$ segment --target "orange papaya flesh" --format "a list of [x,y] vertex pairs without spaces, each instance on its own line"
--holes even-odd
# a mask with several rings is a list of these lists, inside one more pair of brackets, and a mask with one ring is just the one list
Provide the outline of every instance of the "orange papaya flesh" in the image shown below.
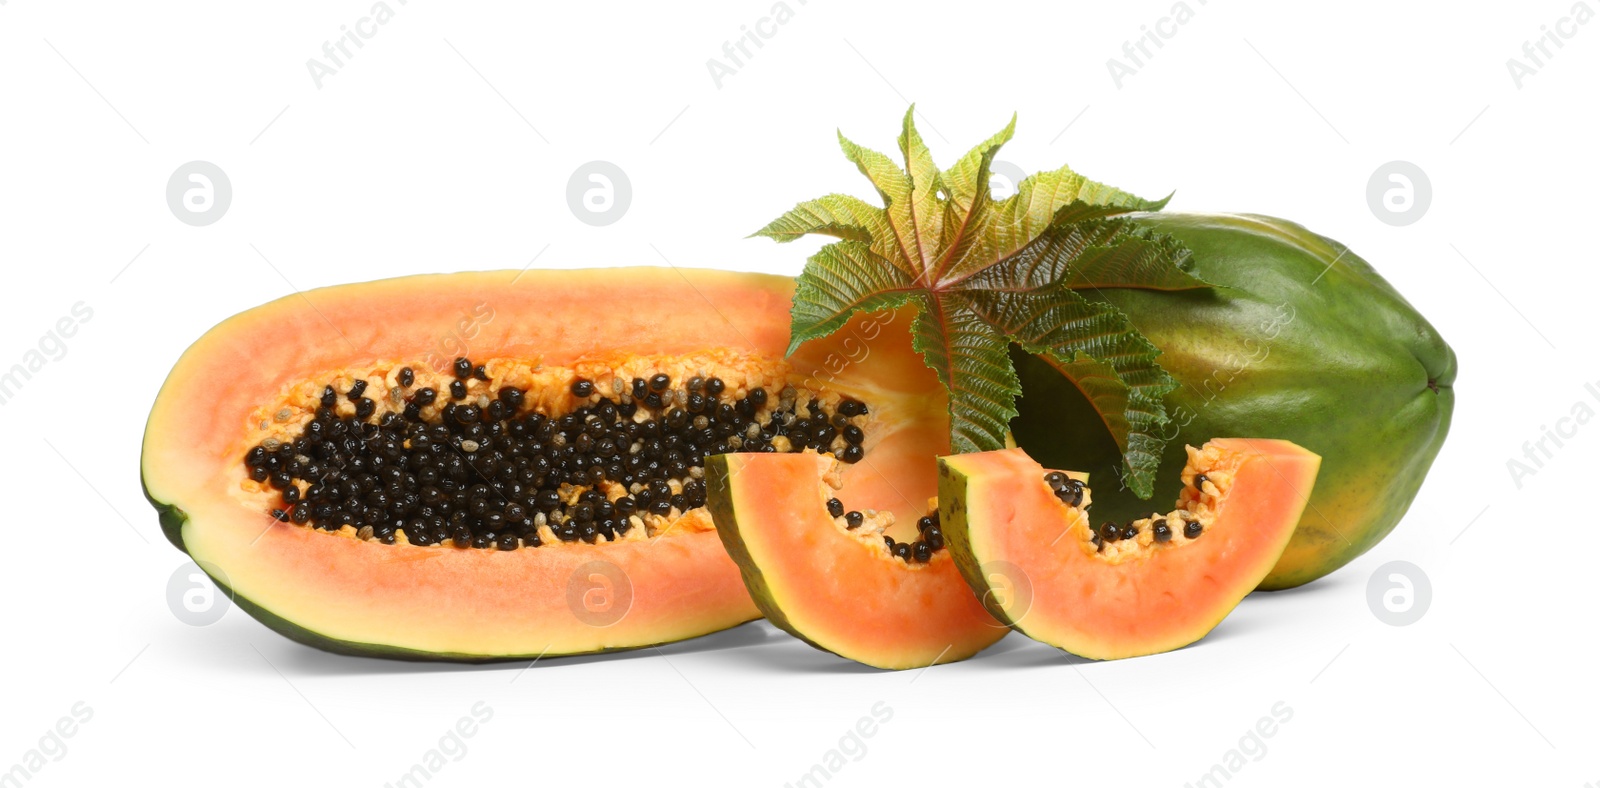
[[[935,484],[926,464],[947,446],[947,417],[936,380],[912,348],[898,311],[859,315],[838,333],[786,355],[792,280],[783,277],[665,268],[448,273],[306,291],[235,315],[206,333],[178,360],[151,409],[141,460],[143,484],[169,538],[231,592],[240,607],[289,637],[332,651],[416,659],[493,660],[635,648],[713,632],[759,616],[701,503],[704,454],[718,450],[840,455],[853,490],[909,512],[923,507]],[[623,496],[644,504],[625,516],[617,504]],[[692,394],[706,398],[698,414],[688,413]],[[655,424],[654,433],[628,433],[630,425]],[[547,513],[541,493],[561,499]]]
[[897,511],[846,509],[840,498],[859,503],[873,499],[852,488],[848,474],[833,460],[820,454],[729,454],[712,457],[707,464],[710,505],[723,543],[739,565],[747,587],[769,622],[816,647],[868,665],[886,669],[910,669],[967,659],[1002,638],[1009,630],[987,613],[961,577],[938,532],[936,503],[914,520],[918,533],[910,543],[895,538],[912,532]]
[[1203,638],[1256,587],[1280,559],[1311,496],[1321,458],[1288,441],[1225,438],[1188,448],[1189,460],[1181,475],[1184,485],[1176,509],[1127,522],[1090,525],[1088,500],[1065,502],[1050,488],[1047,471],[1019,448],[941,458],[940,463],[941,518],[954,561],[968,584],[994,616],[1034,639],[1091,659],[1114,659],[1171,651]]

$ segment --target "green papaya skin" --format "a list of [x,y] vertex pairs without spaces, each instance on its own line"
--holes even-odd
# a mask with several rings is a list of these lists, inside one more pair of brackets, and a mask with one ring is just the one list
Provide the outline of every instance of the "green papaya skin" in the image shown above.
[[[1136,327],[1163,351],[1159,361],[1181,384],[1165,400],[1172,420],[1155,490],[1175,489],[1185,458],[1184,447],[1222,436],[1274,437],[1293,441],[1322,456],[1322,470],[1310,502],[1283,557],[1259,587],[1265,591],[1292,588],[1323,577],[1366,552],[1392,530],[1410,506],[1447,434],[1454,404],[1455,354],[1429,323],[1367,263],[1342,245],[1286,220],[1254,215],[1135,214],[1134,222],[1177,238],[1193,252],[1193,272],[1219,288],[1180,292],[1109,288],[1098,295],[1126,312]],[[1083,428],[1100,420],[1073,385],[1037,359],[1015,352],[1024,392],[1013,428],[1018,443],[1046,467],[1083,469],[1105,480],[1120,478],[1121,458],[1107,430]],[[1153,504],[1103,484],[1096,491],[1095,519],[1124,521],[1151,514]]]

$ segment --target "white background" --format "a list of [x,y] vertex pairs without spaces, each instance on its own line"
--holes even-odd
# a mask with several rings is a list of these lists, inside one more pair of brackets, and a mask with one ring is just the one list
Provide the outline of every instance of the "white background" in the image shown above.
[[[371,8],[365,0],[312,3],[100,3],[91,7],[9,0],[0,3],[0,253],[4,274],[0,367],[16,363],[79,300],[94,314],[55,359],[5,405],[4,669],[0,772],[13,766],[79,700],[94,714],[28,785],[179,784],[384,784],[398,778],[481,700],[494,716],[430,784],[784,784],[798,780],[880,701],[894,714],[829,786],[1026,779],[1045,784],[1183,785],[1199,779],[1281,700],[1294,714],[1228,785],[1450,784],[1579,786],[1598,781],[1591,496],[1600,466],[1600,426],[1586,425],[1518,489],[1505,464],[1581,401],[1600,411],[1583,384],[1600,380],[1594,349],[1595,96],[1600,24],[1588,23],[1518,88],[1505,62],[1572,10],[1569,2],[1288,4],[1210,0],[1118,88],[1105,63],[1172,10],[1170,2],[975,4],[956,12],[811,0],[719,89],[705,62],[770,11],[771,3],[473,5],[412,0],[319,89],[305,63]],[[786,246],[742,238],[802,198],[870,188],[836,150],[835,128],[872,147],[890,150],[907,100],[917,100],[924,135],[945,164],[1020,113],[1018,135],[1001,157],[1031,172],[1064,164],[1144,196],[1177,192],[1170,211],[1254,211],[1290,217],[1352,245],[1428,316],[1461,357],[1455,428],[1416,504],[1392,536],[1354,564],[1303,590],[1251,597],[1207,640],[1177,653],[1107,664],[1083,663],[1015,634],[974,660],[919,672],[871,672],[810,648],[761,623],[653,652],[472,668],[333,657],[286,641],[236,610],[206,629],[184,625],[167,609],[166,580],[185,558],[163,540],[136,478],[140,434],[152,398],[177,354],[218,319],[297,289],[417,272],[500,268],[675,264],[796,273],[817,241]],[[181,224],[167,208],[164,185],[178,165],[201,158],[222,167],[235,191],[229,212],[208,228]],[[580,163],[614,161],[632,180],[633,204],[619,223],[597,229],[577,221],[565,201],[566,180]],[[1434,200],[1421,222],[1397,229],[1376,220],[1364,192],[1376,167],[1399,158],[1430,176]],[[1367,607],[1367,579],[1389,560],[1413,561],[1432,579],[1433,603],[1416,625],[1389,627]]]

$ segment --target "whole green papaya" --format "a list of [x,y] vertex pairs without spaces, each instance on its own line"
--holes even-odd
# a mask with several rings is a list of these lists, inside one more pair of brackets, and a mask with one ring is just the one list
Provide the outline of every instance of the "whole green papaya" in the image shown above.
[[1139,214],[1132,220],[1181,240],[1193,253],[1193,272],[1218,287],[1184,292],[1108,288],[1098,295],[1126,312],[1136,327],[1163,351],[1159,361],[1180,383],[1166,400],[1172,422],[1156,485],[1158,501],[1143,501],[1103,480],[1119,478],[1122,462],[1108,431],[1083,428],[1099,421],[1085,398],[1053,370],[1025,354],[1015,354],[1024,391],[1013,427],[1018,443],[1048,467],[1088,470],[1102,481],[1094,486],[1096,519],[1130,520],[1165,506],[1185,461],[1184,447],[1216,437],[1268,437],[1292,440],[1324,457],[1316,488],[1287,550],[1260,588],[1287,589],[1318,579],[1361,555],[1389,533],[1409,507],[1446,436],[1454,403],[1455,354],[1429,323],[1367,263],[1340,244],[1286,220],[1254,215]]

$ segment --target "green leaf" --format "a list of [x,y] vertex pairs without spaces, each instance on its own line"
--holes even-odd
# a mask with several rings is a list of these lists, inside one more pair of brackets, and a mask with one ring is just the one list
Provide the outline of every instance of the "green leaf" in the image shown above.
[[913,117],[914,109],[912,104],[904,116],[899,143],[911,185],[909,209],[909,231],[908,256],[926,280],[938,260],[942,238],[943,213],[940,207],[939,188],[939,171],[929,150],[915,129]]
[[913,322],[913,343],[950,393],[951,447],[953,452],[964,453],[1003,447],[1010,420],[1016,416],[1015,401],[1022,389],[1008,355],[1006,336],[971,310],[960,295],[951,294],[931,297]]
[[1054,353],[1036,353],[1037,357],[1074,383],[1101,416],[1106,429],[1114,435],[1128,435],[1129,439],[1124,448],[1125,481],[1136,494],[1147,499],[1150,495],[1150,481],[1158,467],[1163,441],[1150,439],[1166,420],[1152,421],[1147,407],[1134,400],[1134,390],[1120,378],[1110,364],[1082,356],[1069,359]]
[[988,216],[992,203],[992,196],[989,186],[991,165],[998,150],[1014,133],[1016,118],[1015,113],[1006,127],[970,151],[948,170],[939,175],[940,183],[948,197],[945,207],[946,216],[943,225],[945,251],[938,263],[938,269],[941,274],[950,267],[953,261],[963,259],[974,245],[982,239],[983,234],[972,230],[982,227]]
[[1059,285],[1074,289],[1129,287],[1163,290],[1195,289],[1211,286],[1186,271],[1191,259],[1187,249],[1170,237],[1149,232],[1122,219],[1098,219],[1098,208],[1074,202],[1058,211],[1058,219],[1027,244],[1002,259],[969,275],[961,284],[968,289],[993,290],[1035,289]]
[[787,243],[809,234],[822,234],[844,239],[870,242],[874,235],[882,232],[883,211],[853,196],[834,194],[801,203],[779,218],[751,235],[771,238],[781,243]]
[[826,246],[813,255],[798,280],[791,313],[792,326],[790,354],[805,341],[830,335],[844,325],[856,310],[874,311],[899,305],[913,296],[912,279],[898,267],[891,265],[864,243],[857,241],[840,241]]
[[1030,242],[1052,224],[1079,222],[1132,212],[1159,210],[1167,201],[1146,201],[1122,191],[1087,179],[1063,167],[1055,171],[1030,175],[1019,184],[1017,193],[993,206],[981,224],[973,229],[978,240],[948,267],[942,278],[960,278],[988,266]]
[[[1109,304],[1090,301],[1044,274],[1052,266],[1040,263],[1026,264],[1014,258],[995,268],[1013,268],[1011,287],[965,291],[966,304],[982,320],[998,329],[1012,342],[1057,368],[1089,396],[1115,440],[1124,449],[1130,488],[1143,498],[1151,494],[1150,482],[1159,458],[1160,445],[1147,457],[1151,437],[1162,434],[1167,418],[1162,399],[1177,383],[1154,362],[1160,351],[1138,333],[1122,312]],[[1059,256],[1060,245],[1044,243],[1029,246],[1037,254]]]
[[1138,227],[1118,216],[1163,208],[1167,200],[1150,201],[1086,178],[1065,167],[1027,177],[1012,197],[995,203],[989,192],[989,174],[995,154],[1013,136],[1015,121],[969,151],[948,170],[940,171],[914,125],[914,111],[908,108],[897,143],[904,167],[839,135],[842,150],[879,192],[882,209],[839,194],[801,204],[755,234],[786,242],[808,232],[841,238],[810,258],[795,290],[791,353],[804,341],[833,333],[856,312],[914,304],[913,344],[948,391],[952,450],[966,452],[1003,448],[1021,388],[1008,352],[1011,343],[1043,359],[1082,389],[1123,452],[1127,483],[1139,496],[1148,498],[1168,418],[1161,400],[1176,384],[1157,362],[1158,352],[1115,307],[1077,292],[1117,287],[1177,290],[1209,286],[1189,272],[1189,252],[1175,240]]
[[1077,289],[1097,289],[1129,286],[1127,282],[1137,282],[1140,288],[1174,291],[1203,288],[1212,286],[1190,272],[1192,262],[1189,250],[1173,238],[1121,220],[1100,222],[1108,231],[1079,250],[1065,280],[1067,286]]
[[846,155],[877,189],[885,207],[882,211],[884,218],[884,236],[874,236],[872,246],[881,257],[914,278],[921,275],[914,219],[911,212],[912,190],[911,178],[886,155],[854,144],[840,133],[839,142]]

